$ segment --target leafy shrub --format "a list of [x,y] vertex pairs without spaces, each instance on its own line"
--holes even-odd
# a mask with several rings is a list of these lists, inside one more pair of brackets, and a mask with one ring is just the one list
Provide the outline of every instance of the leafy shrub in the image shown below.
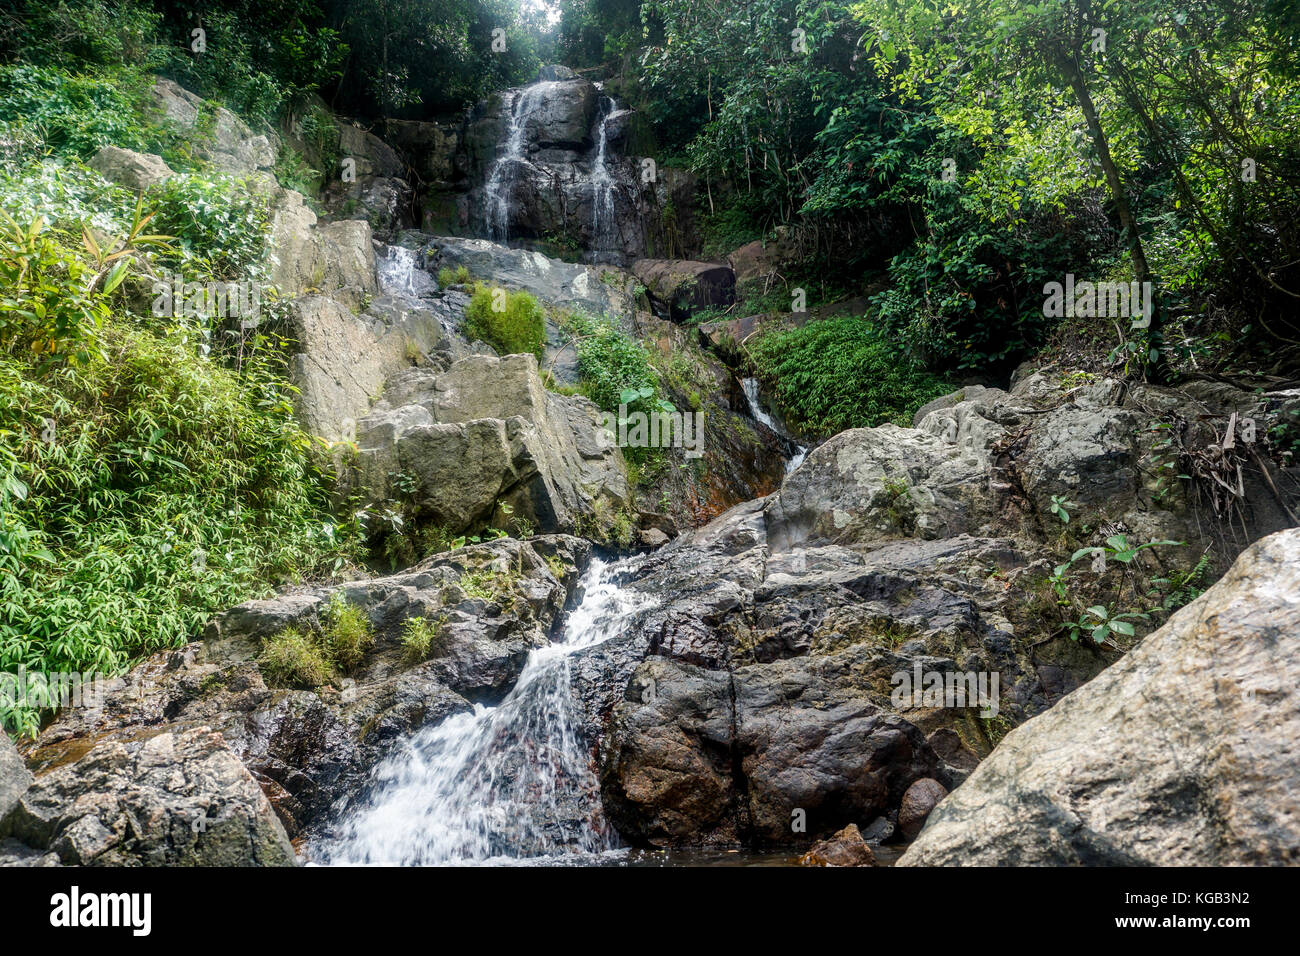
[[25,64],[0,65],[0,121],[35,131],[54,154],[86,160],[107,144],[139,149],[145,145],[146,132],[138,117],[132,99],[115,84],[105,79],[73,76],[62,71]]
[[325,684],[333,678],[334,670],[317,641],[309,634],[295,628],[289,628],[277,633],[266,641],[259,659],[260,668],[268,684],[272,686],[311,689]]
[[470,280],[470,274],[467,266],[461,265],[454,269],[450,267],[444,267],[439,270],[437,277],[437,282],[440,288],[445,288],[458,284],[467,284]]
[[748,353],[758,375],[770,387],[790,425],[808,434],[832,434],[853,427],[871,427],[888,422],[911,425],[910,417],[918,407],[952,389],[944,380],[919,368],[914,361],[864,319],[845,317],[812,322],[800,328],[773,331],[759,337]]
[[170,178],[159,187],[155,196],[156,208],[155,229],[174,238],[174,251],[165,261],[184,275],[186,281],[256,279],[263,276],[269,229],[269,212],[266,200],[250,193],[239,180],[226,177],[212,178],[194,174],[181,174]]
[[373,629],[367,616],[361,608],[347,602],[339,592],[335,592],[324,614],[324,647],[330,661],[335,664],[345,673],[355,670],[362,662],[366,651],[374,642]]
[[510,292],[480,284],[475,289],[466,311],[465,333],[472,340],[480,340],[490,344],[500,355],[519,354],[532,354],[541,359],[545,342],[545,324],[543,311],[535,298],[525,291]]
[[[159,334],[111,318],[100,332],[100,348],[84,366],[60,366],[40,377],[12,354],[0,357],[0,586],[0,670],[120,672],[138,655],[195,639],[213,612],[272,592],[276,584],[331,573],[355,555],[355,544],[330,519],[326,490],[309,454],[309,440],[293,419],[290,394],[270,356],[253,355],[237,374],[200,357],[178,334]],[[25,712],[4,716],[12,725],[30,728],[35,715]]]
[[444,632],[445,618],[432,619],[421,617],[413,617],[406,620],[403,625],[402,642],[404,651],[403,658],[409,664],[417,664],[427,659],[432,651],[437,650],[441,643]]
[[659,376],[651,364],[649,353],[641,343],[628,335],[614,322],[607,319],[598,320],[579,313],[573,313],[564,319],[563,324],[567,332],[575,337],[581,391],[605,411],[616,411],[625,391],[649,388],[651,401],[659,400]]

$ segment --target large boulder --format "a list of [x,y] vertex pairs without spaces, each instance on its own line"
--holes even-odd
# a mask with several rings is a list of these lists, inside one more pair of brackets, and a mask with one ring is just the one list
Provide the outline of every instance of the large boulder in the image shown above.
[[936,810],[899,865],[1294,865],[1300,861],[1300,754],[1295,746],[1300,732],[1300,529],[1275,534],[1246,549],[1223,579],[1109,669],[1012,733]]
[[278,140],[273,133],[254,133],[246,123],[226,108],[209,103],[171,80],[158,77],[149,92],[154,113],[164,122],[193,136],[193,148],[195,155],[208,161],[219,171],[239,176],[249,176],[260,170],[269,170],[275,165]]
[[24,761],[5,732],[0,731],[0,821],[4,818],[20,798],[32,781],[31,775],[27,769]]
[[645,287],[652,307],[661,318],[683,321],[701,309],[731,305],[735,298],[735,274],[730,266],[686,260],[641,259],[632,264],[632,272]]
[[144,191],[163,182],[175,173],[160,156],[146,154],[109,145],[101,148],[89,162],[90,166],[106,178],[133,191]]
[[412,370],[388,382],[384,396],[358,424],[357,484],[379,500],[393,494],[392,475],[403,474],[412,478],[413,519],[452,534],[487,525],[506,529],[521,521],[544,531],[571,531],[584,520],[596,525],[614,520],[617,512],[628,508],[629,493],[621,454],[604,437],[598,408],[585,398],[555,394],[543,388],[533,355],[466,356],[441,372],[429,368]]
[[522,123],[527,141],[542,149],[586,150],[592,146],[591,130],[597,107],[598,93],[594,85],[586,79],[574,78],[559,80],[543,80],[520,90],[511,105],[514,116]]
[[271,279],[284,297],[294,297],[310,292],[328,294],[358,310],[365,299],[376,292],[375,258],[370,223],[360,220],[347,220],[318,225],[317,215],[306,204],[306,197],[292,190],[279,190],[275,193],[271,226],[271,241],[273,260]]
[[0,820],[0,835],[34,850],[50,852],[66,865],[202,865],[206,866],[293,865],[296,856],[266,794],[219,734],[206,727],[167,726],[81,739],[42,748],[39,759],[45,767],[12,810]]
[[307,294],[290,303],[290,327],[297,349],[290,361],[291,379],[299,391],[295,401],[299,418],[310,433],[331,442],[352,441],[357,437],[356,423],[368,413],[374,399],[381,393],[388,378],[411,367],[412,355],[449,354],[454,346],[442,325],[447,318],[438,300],[414,300],[382,296],[370,301],[366,311],[359,314],[331,297]]

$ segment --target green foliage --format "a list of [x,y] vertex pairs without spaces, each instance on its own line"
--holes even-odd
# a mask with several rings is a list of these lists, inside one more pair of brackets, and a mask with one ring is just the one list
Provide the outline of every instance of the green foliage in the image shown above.
[[159,187],[152,198],[156,205],[155,228],[174,238],[173,249],[162,261],[181,273],[187,282],[214,279],[254,281],[264,276],[270,214],[266,200],[250,192],[242,182],[233,178],[182,174],[171,177]]
[[437,282],[440,288],[447,288],[453,285],[462,285],[470,283],[470,274],[467,266],[461,265],[454,269],[448,266],[440,269],[437,275]]
[[329,660],[345,673],[355,670],[363,661],[365,653],[374,643],[373,629],[367,616],[361,608],[346,601],[341,592],[335,591],[323,615],[323,636],[322,643]]
[[832,434],[853,427],[871,427],[889,422],[910,426],[911,415],[923,404],[952,390],[941,378],[921,370],[914,361],[865,319],[845,317],[811,322],[799,328],[772,331],[757,338],[750,346],[749,357],[759,378],[773,385],[773,393],[789,424],[806,434]]
[[258,663],[264,678],[269,686],[313,689],[322,686],[333,679],[335,672],[324,651],[312,633],[293,628],[288,628],[279,632],[265,641]]
[[545,320],[542,308],[531,294],[523,291],[511,292],[480,283],[475,289],[466,310],[466,319],[463,330],[469,339],[487,342],[501,355],[518,354],[532,354],[541,359],[545,343]]
[[440,649],[445,637],[446,629],[446,618],[442,616],[437,618],[417,617],[408,618],[403,624],[402,634],[403,658],[408,665],[418,664],[428,659],[430,655]]
[[88,159],[106,144],[138,149],[145,145],[146,135],[131,98],[114,83],[106,79],[75,76],[59,70],[19,63],[0,66],[0,120],[12,126],[32,131],[46,147],[57,155],[82,159]]
[[[616,322],[606,319],[595,319],[580,313],[572,313],[561,320],[564,329],[575,341],[582,392],[605,411],[616,411],[626,392],[633,391],[637,393],[629,405],[636,410],[650,410],[641,404],[655,405],[660,401],[659,378],[651,363],[649,354],[643,345],[623,331]],[[650,389],[645,396],[640,395],[644,389]]]

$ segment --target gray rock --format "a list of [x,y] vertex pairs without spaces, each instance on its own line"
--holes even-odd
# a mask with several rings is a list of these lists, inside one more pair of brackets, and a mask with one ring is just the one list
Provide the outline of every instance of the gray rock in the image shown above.
[[133,191],[143,191],[163,182],[175,174],[160,156],[140,153],[110,145],[101,148],[88,164],[106,178]]
[[416,519],[454,533],[485,525],[504,528],[523,519],[542,531],[572,531],[581,518],[596,526],[612,520],[617,510],[628,506],[629,492],[621,453],[603,437],[598,408],[585,398],[558,395],[543,388],[533,355],[467,356],[440,373],[426,368],[407,372],[390,382],[382,400],[358,424],[357,484],[379,499],[388,495],[390,475],[401,472],[415,479]]
[[275,165],[278,140],[272,133],[256,134],[240,119],[227,109],[208,103],[173,81],[158,77],[150,91],[152,105],[159,118],[178,129],[196,133],[193,145],[195,155],[210,162],[219,171],[239,176],[247,176]]
[[296,857],[266,795],[219,734],[207,728],[164,727],[76,742],[64,748],[61,762],[53,745],[42,749],[41,758],[53,765],[44,770],[0,824],[0,833],[34,849],[51,851],[66,865],[202,865],[206,866],[293,865]]
[[1281,865],[1300,862],[1300,813],[1294,803],[1300,788],[1300,757],[1292,743],[1300,736],[1300,649],[1294,646],[1300,631],[1300,530],[1275,534],[1249,547],[1217,584],[1100,675],[1012,733],[931,816],[929,823],[899,865],[1155,865],[1178,866]]
[[32,782],[32,776],[26,767],[25,762],[6,733],[0,730],[0,820],[3,820],[5,816],[16,803]]

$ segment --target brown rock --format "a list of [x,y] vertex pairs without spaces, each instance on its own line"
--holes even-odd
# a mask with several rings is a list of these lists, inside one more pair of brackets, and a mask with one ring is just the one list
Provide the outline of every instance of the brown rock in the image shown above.
[[906,839],[913,839],[920,832],[933,809],[948,794],[948,790],[937,781],[931,778],[923,778],[914,782],[905,793],[900,804],[898,823],[900,831]]
[[856,824],[850,824],[829,838],[814,844],[811,849],[800,858],[800,865],[817,866],[873,866],[877,865],[873,852],[864,840]]

